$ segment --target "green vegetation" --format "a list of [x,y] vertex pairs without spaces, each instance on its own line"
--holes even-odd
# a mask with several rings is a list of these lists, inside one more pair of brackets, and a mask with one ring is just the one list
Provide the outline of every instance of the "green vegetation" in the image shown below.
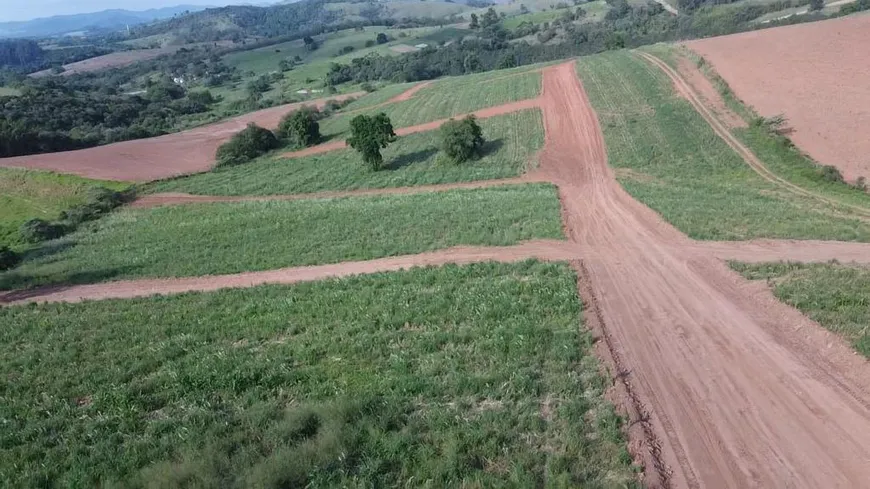
[[128,187],[126,183],[97,181],[70,175],[63,175],[40,171],[0,168],[0,240],[0,244],[20,245],[24,243],[19,233],[21,225],[30,219],[39,218],[47,221],[57,219],[62,212],[85,203],[94,188],[102,187],[120,191]]
[[316,108],[304,106],[286,115],[279,123],[278,132],[279,136],[294,147],[299,148],[310,146],[316,144],[321,139],[318,120],[320,113]]
[[[440,80],[416,93],[411,99],[381,107],[371,112],[385,112],[393,122],[394,127],[405,127],[464,114],[485,108],[537,97],[541,90],[541,74],[537,72],[529,72],[528,66],[520,69],[502,71]],[[324,134],[334,136],[343,134],[348,131],[353,114],[343,114],[323,120],[320,128]]]
[[776,263],[758,264],[734,263],[730,265],[747,278],[753,280],[766,280],[772,286],[774,294],[783,301],[800,310],[809,317],[831,331],[841,336],[853,345],[855,349],[865,356],[870,357],[870,268],[855,266],[846,266],[835,263],[821,264]]
[[621,430],[622,422],[603,395],[608,385],[592,352],[592,335],[578,324],[580,310],[574,273],[564,265],[527,262],[513,265],[489,264],[421,269],[288,286],[273,286],[156,298],[0,309],[2,360],[8,371],[0,381],[3,390],[0,477],[14,486],[251,487],[400,487],[410,480],[427,481],[434,486],[637,487]]
[[540,111],[535,109],[517,112],[481,120],[480,124],[487,141],[481,159],[458,165],[443,161],[438,152],[439,143],[437,130],[401,137],[383,152],[387,171],[371,172],[360,164],[358,155],[349,149],[292,159],[285,159],[265,157],[247,164],[160,182],[151,187],[154,192],[184,192],[208,195],[268,195],[305,193],[329,190],[345,190],[437,184],[512,177],[521,175],[529,165],[534,165],[533,156],[543,145],[544,137]]
[[22,95],[21,94],[20,90],[10,87],[0,86],[0,97],[10,97]]
[[482,130],[476,119],[472,114],[461,120],[456,120],[452,119],[442,124],[440,129],[441,147],[447,157],[456,163],[463,163],[473,159],[477,159],[482,155],[485,143]]
[[0,274],[0,290],[52,283],[87,283],[116,278],[193,276],[273,269],[287,266],[308,265],[418,253],[458,245],[509,245],[533,238],[558,238],[562,236],[559,203],[555,189],[550,185],[523,185],[477,190],[460,190],[412,195],[290,201],[260,201],[226,204],[198,204],[145,209],[125,209],[84,227],[77,232],[46,244],[25,256],[24,262],[14,270]]
[[764,180],[750,169],[711,129],[689,103],[675,94],[668,79],[657,69],[631,53],[622,51],[578,59],[579,75],[600,118],[608,150],[609,163],[616,169],[621,184],[636,198],[648,205],[681,230],[696,239],[737,240],[764,237],[870,241],[870,227],[864,222],[844,216],[840,210],[828,208],[814,200],[794,195]]
[[217,167],[230,166],[237,165],[245,163],[279,147],[280,143],[274,134],[270,130],[260,127],[253,123],[249,123],[246,128],[232,136],[230,140],[220,146],[216,152]]
[[357,115],[351,121],[351,134],[346,143],[358,152],[368,167],[373,170],[380,170],[383,166],[383,158],[380,150],[386,148],[397,138],[390,120],[383,112],[373,116]]

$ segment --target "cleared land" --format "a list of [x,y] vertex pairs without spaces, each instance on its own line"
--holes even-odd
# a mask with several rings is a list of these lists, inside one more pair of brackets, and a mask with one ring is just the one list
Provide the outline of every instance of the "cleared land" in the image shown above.
[[706,58],[740,98],[765,117],[785,113],[794,132],[790,136],[795,143],[819,162],[837,166],[849,181],[861,176],[870,177],[870,138],[865,137],[870,121],[870,98],[866,91],[866,80],[870,79],[870,50],[855,48],[870,43],[870,16],[862,15],[800,25],[777,28],[690,42],[689,47]]
[[835,263],[823,264],[776,263],[758,264],[750,264],[734,262],[731,266],[749,280],[765,280],[778,298],[800,310],[812,319],[848,341],[859,352],[870,359],[870,332],[867,327],[870,323],[870,268],[840,265]]
[[[95,179],[143,182],[209,170],[214,163],[215,152],[220,145],[251,122],[273,129],[285,114],[303,105],[322,106],[327,99],[319,99],[302,103],[290,104],[254,112],[222,122],[194,129],[153,138],[128,141],[82,150],[0,159],[0,167],[35,168],[73,174]],[[362,93],[330,97],[339,100]]]
[[[65,76],[96,71],[108,68],[121,67],[130,65],[137,62],[153,59],[165,54],[171,54],[175,52],[183,46],[174,46],[161,48],[121,51],[108,54],[65,65],[62,75]],[[51,70],[45,70],[29,75],[34,77],[47,76],[51,75]]]
[[50,221],[57,218],[60,213],[76,205],[84,203],[90,190],[96,187],[104,187],[116,190],[123,190],[128,185],[121,183],[90,180],[68,175],[62,175],[38,171],[0,168],[0,240],[0,244],[20,244],[19,226],[29,219],[38,218]]
[[91,224],[67,237],[47,243],[27,256],[24,263],[11,271],[0,273],[0,289],[13,289],[36,285],[86,283],[133,277],[169,277],[232,273],[376,258],[421,252],[460,245],[509,245],[536,238],[562,238],[558,200],[553,186],[542,184],[400,196],[213,204],[123,210]]
[[403,486],[408,480],[429,481],[436,486],[543,486],[548,482],[577,487],[633,487],[634,476],[618,417],[603,395],[609,384],[601,375],[589,332],[580,326],[575,275],[565,265],[526,264],[453,266],[314,283],[139,300],[0,309],[4,347],[0,360],[9,370],[0,381],[3,390],[0,477],[12,485],[98,486],[113,481],[121,485],[256,487]]
[[534,165],[533,156],[543,145],[543,128],[539,110],[527,110],[480,121],[487,141],[484,156],[479,160],[458,164],[447,161],[439,153],[439,134],[436,130],[402,137],[383,152],[387,169],[373,173],[361,162],[359,154],[349,148],[319,155],[288,159],[269,157],[244,165],[157,183],[152,190],[159,192],[182,192],[207,195],[270,195],[304,193],[332,190],[344,190],[425,185],[515,177]]
[[21,93],[18,89],[10,87],[0,86],[0,97],[17,96],[19,96]]
[[670,80],[655,66],[627,52],[618,52],[580,59],[578,69],[600,118],[610,161],[620,182],[630,194],[659,213],[669,222],[692,238],[708,240],[735,240],[759,238],[835,239],[845,241],[870,241],[870,224],[834,207],[821,205],[813,198],[796,195],[764,179],[751,169],[734,150],[724,142],[686,100],[674,92]]

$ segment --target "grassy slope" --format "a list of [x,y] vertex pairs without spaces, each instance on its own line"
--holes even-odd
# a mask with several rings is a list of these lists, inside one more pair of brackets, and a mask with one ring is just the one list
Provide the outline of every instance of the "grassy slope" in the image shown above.
[[842,217],[814,201],[794,196],[761,179],[712,130],[687,102],[675,94],[664,74],[626,51],[620,51],[578,59],[578,72],[602,123],[610,164],[617,169],[621,184],[636,198],[648,205],[681,230],[696,239],[736,240],[763,237],[870,241],[870,226],[853,219]]
[[349,129],[350,120],[357,115],[383,112],[390,116],[394,127],[405,127],[463,114],[484,108],[496,106],[515,101],[534,98],[541,93],[541,73],[528,71],[536,67],[523,67],[518,69],[502,70],[479,74],[442,79],[419,91],[409,100],[371,110],[336,115],[321,122],[321,133],[330,136],[344,136]]
[[400,196],[192,205],[119,211],[69,236],[47,244],[17,268],[0,274],[0,289],[51,283],[86,283],[126,277],[163,277],[231,273],[374,258],[415,253],[458,245],[508,245],[532,238],[558,238],[562,236],[558,200],[555,188],[549,185],[523,185],[479,190],[465,190]]
[[21,94],[20,90],[10,87],[0,86],[0,97],[9,96],[17,96]]
[[5,427],[0,432],[0,478],[22,488],[43,485],[94,487],[113,479],[125,486],[193,487],[404,487],[411,481],[427,481],[431,487],[636,487],[618,417],[603,395],[608,386],[591,351],[592,336],[578,324],[580,308],[574,274],[565,265],[528,262],[514,265],[488,264],[423,269],[290,286],[273,286],[159,298],[0,309],[2,362],[9,370],[0,380],[4,398],[0,411]]
[[243,165],[161,182],[152,187],[156,191],[181,192],[210,195],[266,195],[303,193],[320,191],[394,187],[459,182],[518,176],[526,170],[534,155],[543,145],[543,127],[539,110],[527,110],[480,121],[486,138],[485,156],[478,160],[460,164],[446,160],[439,150],[439,131],[432,131],[402,137],[382,152],[389,168],[374,173],[362,163],[357,152],[348,149],[295,159],[266,158]]
[[848,341],[863,355],[870,358],[870,304],[870,268],[845,266],[837,264],[807,264],[785,263],[753,264],[731,263],[732,267],[743,274],[746,278],[757,280],[763,279],[772,284],[774,293],[778,298],[800,310],[812,319],[831,331],[840,335]]
[[[826,180],[822,177],[821,166],[804,154],[785,137],[773,134],[765,128],[750,124],[748,127],[732,129],[732,133],[757,155],[771,171],[790,182],[813,192],[850,205],[858,205],[870,209],[870,194],[845,184]],[[733,93],[724,80],[694,53],[685,48],[676,48],[671,45],[656,45],[643,48],[660,57],[676,69],[679,57],[686,57],[692,62],[701,64],[701,70],[718,90],[729,108],[749,123],[757,116],[753,110],[741,102]]]
[[19,244],[18,230],[21,224],[30,219],[37,218],[48,220],[56,219],[62,211],[85,202],[89,189],[99,186],[120,190],[129,185],[121,183],[90,180],[70,175],[63,175],[41,171],[0,168],[0,222],[0,244]]

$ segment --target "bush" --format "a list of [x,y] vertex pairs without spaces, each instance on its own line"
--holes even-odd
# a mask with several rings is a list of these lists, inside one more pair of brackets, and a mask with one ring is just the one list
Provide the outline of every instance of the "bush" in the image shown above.
[[12,250],[7,246],[0,246],[0,271],[8,270],[12,268],[20,262],[21,258],[19,254]]
[[455,162],[459,163],[480,157],[485,141],[482,134],[482,130],[472,114],[460,121],[451,119],[443,124],[440,129],[441,145],[442,149],[449,158]]
[[[317,143],[320,139],[319,124],[317,121],[319,118],[319,111],[312,107],[304,106],[299,109],[288,114],[281,120],[278,130],[279,135],[295,147],[306,147]],[[330,107],[328,102],[326,108]]]
[[251,160],[281,145],[275,135],[270,131],[251,123],[246,128],[233,136],[230,140],[219,147],[216,154],[217,163],[217,167],[227,166],[241,164]]
[[374,170],[382,168],[383,160],[380,149],[385,148],[396,139],[390,119],[383,112],[373,116],[360,115],[351,120],[351,137],[347,139],[348,144],[362,155],[364,162]]
[[370,39],[365,42],[365,47],[369,48],[370,47],[374,46],[376,44],[375,41]]
[[863,176],[857,178],[854,186],[858,189],[863,191],[867,191],[867,187],[866,178]]
[[384,44],[388,42],[388,38],[385,33],[378,33],[376,37],[376,43],[379,44]]
[[372,84],[368,82],[365,82],[360,85],[361,89],[366,92],[370,93],[376,91],[376,89]]
[[19,233],[23,240],[30,243],[36,243],[57,238],[63,235],[64,229],[61,225],[50,223],[41,219],[35,218],[27,221],[20,226]]
[[844,182],[843,176],[837,168],[831,165],[827,165],[822,167],[821,174],[824,180],[831,182],[841,183]]

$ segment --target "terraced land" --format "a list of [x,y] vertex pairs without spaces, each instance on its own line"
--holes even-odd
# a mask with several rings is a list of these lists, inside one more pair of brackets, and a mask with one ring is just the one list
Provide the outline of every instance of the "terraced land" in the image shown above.
[[658,212],[668,221],[692,238],[710,240],[738,240],[760,238],[832,239],[846,241],[870,241],[870,224],[837,208],[819,205],[814,199],[794,195],[761,178],[718,136],[686,100],[673,91],[670,81],[663,73],[630,52],[622,51],[578,59],[577,68],[600,118],[608,152],[608,159],[623,187],[634,197]]
[[608,385],[592,352],[592,335],[581,325],[575,274],[565,265],[530,262],[514,265],[488,264],[423,269],[290,286],[274,286],[157,298],[0,309],[1,337],[5,345],[0,359],[9,374],[2,377],[0,478],[12,485],[97,486],[103,484],[158,487],[196,486],[271,487],[401,486],[412,480],[439,486],[532,486],[637,487],[618,416],[603,395]]
[[269,157],[243,165],[161,182],[153,186],[153,190],[159,192],[183,192],[206,195],[269,195],[307,193],[330,190],[347,190],[427,185],[515,177],[536,166],[535,154],[543,145],[544,137],[540,111],[536,109],[523,111],[481,120],[480,123],[487,141],[482,159],[456,165],[439,154],[439,134],[437,130],[403,136],[383,151],[386,169],[376,172],[370,171],[360,160],[358,153],[351,149],[343,149],[317,155],[294,158]]

